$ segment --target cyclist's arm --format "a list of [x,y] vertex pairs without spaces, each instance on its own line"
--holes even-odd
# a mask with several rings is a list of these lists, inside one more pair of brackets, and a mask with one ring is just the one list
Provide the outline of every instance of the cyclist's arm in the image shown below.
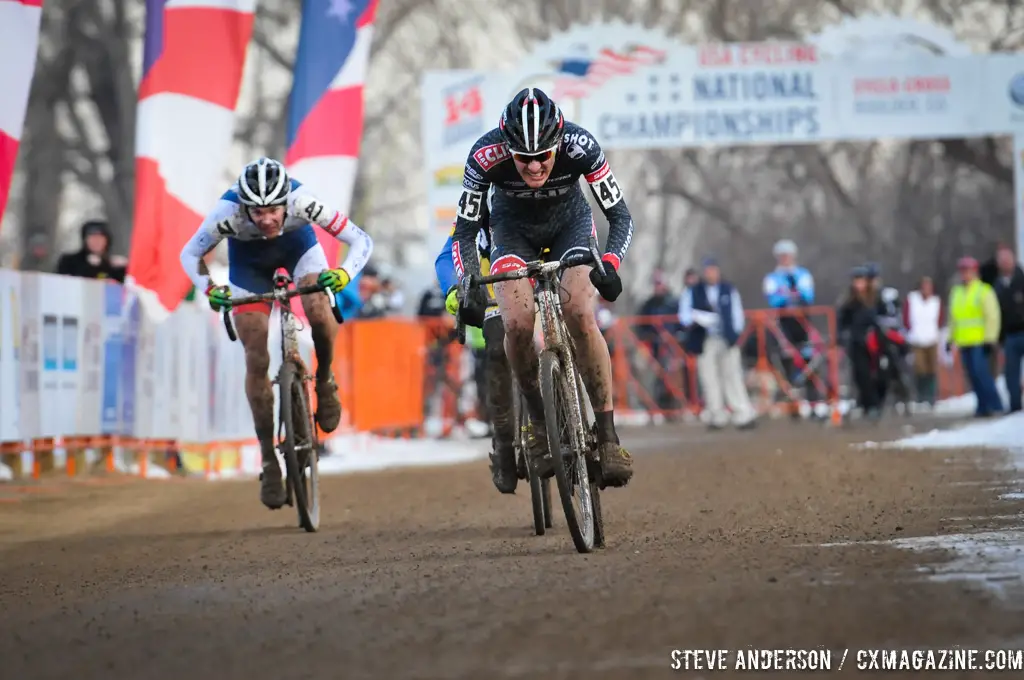
[[604,254],[602,259],[610,263],[617,271],[625,256],[633,236],[634,225],[622,191],[613,174],[603,151],[593,136],[588,134],[585,146],[581,144],[584,154],[578,161],[581,165],[580,169],[609,224],[609,231]]
[[455,228],[452,234],[452,245],[451,258],[455,275],[459,280],[467,273],[476,273],[480,270],[479,254],[477,250],[477,238],[482,225],[486,224],[488,213],[488,194],[491,184],[485,170],[473,156],[486,145],[482,141],[478,141],[470,152],[465,165],[463,183],[463,191],[458,204]]
[[204,220],[193,236],[185,245],[180,254],[181,265],[199,293],[207,290],[210,282],[209,276],[200,271],[200,263],[207,253],[213,250],[224,238],[234,233],[237,228],[237,205],[228,201],[220,200],[215,208]]
[[[453,243],[453,235],[450,235],[446,241],[442,249],[435,260],[435,271],[442,294],[446,294],[458,281],[452,257]],[[454,234],[454,227],[451,233]]]
[[310,193],[300,189],[293,190],[290,202],[291,214],[316,225],[349,246],[345,257],[339,268],[343,269],[351,279],[361,272],[372,253],[374,245],[371,237],[351,221],[347,216],[323,203]]

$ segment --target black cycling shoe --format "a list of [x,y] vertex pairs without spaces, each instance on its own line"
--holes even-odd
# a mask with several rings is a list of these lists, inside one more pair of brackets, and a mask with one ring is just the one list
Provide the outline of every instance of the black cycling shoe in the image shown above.
[[627,485],[633,475],[632,458],[628,451],[619,444],[614,442],[605,442],[598,445],[598,450],[604,486],[609,487],[621,487]]
[[546,427],[544,423],[530,423],[527,439],[527,448],[532,465],[533,471],[539,478],[551,478],[554,474],[553,460],[550,455]]
[[517,467],[514,447],[502,447],[489,455],[492,481],[499,492],[503,494],[514,494],[518,483]]
[[262,471],[260,475],[261,486],[260,493],[260,501],[268,508],[274,510],[279,509],[285,505],[287,496],[279,463],[275,457],[272,461],[264,462]]

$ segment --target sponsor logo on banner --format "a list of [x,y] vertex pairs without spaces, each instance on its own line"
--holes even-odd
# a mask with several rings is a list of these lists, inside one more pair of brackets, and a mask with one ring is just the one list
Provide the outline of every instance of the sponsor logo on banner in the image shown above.
[[58,316],[51,314],[44,314],[42,323],[43,370],[47,372],[57,371],[59,368],[59,357],[60,337],[58,323]]
[[464,165],[449,165],[440,168],[434,171],[434,178],[435,186],[440,187],[458,187],[462,185]]
[[483,147],[477,150],[473,155],[474,158],[485,172],[491,168],[509,159],[510,155],[507,145],[504,142]]
[[102,434],[120,434],[118,406],[119,385],[122,360],[122,326],[121,309],[123,290],[120,286],[106,286],[104,295],[103,342],[103,369],[100,424]]
[[929,76],[889,77],[870,77],[854,78],[852,83],[854,99],[853,103],[854,113],[868,115],[939,113],[947,111],[952,90],[952,81],[948,75],[927,75]]
[[66,371],[75,371],[78,367],[78,319],[71,317],[63,317],[61,321],[62,335],[61,349],[62,369]]
[[798,140],[815,138],[820,129],[819,116],[820,97],[815,80],[815,70],[779,70],[765,71],[700,71],[688,81],[675,73],[665,77],[651,76],[626,93],[623,113],[605,114],[600,117],[601,138],[615,142],[696,143],[730,144],[766,140]]
[[136,401],[136,359],[139,347],[139,340],[141,320],[140,305],[136,297],[129,297],[123,309],[122,324],[123,341],[121,347],[121,364],[119,392],[119,406],[120,414],[119,421],[122,433],[136,433],[136,418],[137,414]]
[[755,67],[808,64],[819,63],[818,50],[814,45],[799,43],[781,43],[765,42],[763,43],[737,43],[704,45],[698,49],[698,63],[703,68],[732,68],[748,66]]
[[1015,122],[1020,122],[1024,121],[1024,72],[1016,74],[1011,80],[1008,87],[1008,97],[1019,111],[1011,113],[1011,120]]
[[643,67],[664,63],[667,54],[664,50],[641,44],[634,44],[619,48],[610,45],[590,44],[581,44],[576,47],[576,53],[560,59],[553,60],[550,64],[556,75],[551,96],[557,101],[564,99],[580,99],[588,97],[600,89],[609,81],[615,78],[630,76]]
[[451,146],[481,136],[484,131],[483,108],[483,99],[481,89],[483,77],[476,77],[469,81],[446,88],[443,93],[446,114],[443,134],[444,146]]

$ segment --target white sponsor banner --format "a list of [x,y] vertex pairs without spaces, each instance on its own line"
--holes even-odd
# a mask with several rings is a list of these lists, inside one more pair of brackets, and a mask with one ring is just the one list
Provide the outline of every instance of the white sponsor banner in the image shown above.
[[64,277],[51,274],[34,274],[39,290],[37,313],[39,317],[41,343],[39,399],[41,437],[54,437],[69,433],[78,433],[79,385],[80,380],[83,294],[87,281],[77,277]]
[[102,434],[101,416],[102,412],[104,365],[104,319],[106,288],[117,285],[104,281],[82,280],[83,293],[81,303],[79,325],[80,338],[79,375],[77,401],[77,420],[73,431],[81,435],[91,436]]
[[[183,303],[164,324],[155,324],[139,312],[137,301],[118,284],[79,278],[0,270],[0,441],[55,437],[115,434],[144,439],[172,439],[185,442],[208,442],[252,439],[255,435],[245,390],[245,364],[242,343],[229,341],[219,314],[213,314],[205,304]],[[280,366],[279,312],[271,315],[268,342],[272,375]],[[299,331],[300,355],[312,367],[314,345],[308,326]]]
[[20,319],[20,280],[14,271],[0,270],[0,441],[12,441],[20,439],[19,406],[21,324]]
[[32,438],[44,436],[40,416],[41,407],[40,392],[42,377],[41,332],[41,320],[39,311],[40,283],[41,274],[18,274],[20,279],[21,355],[21,368],[18,400],[20,408],[19,429],[21,438]]

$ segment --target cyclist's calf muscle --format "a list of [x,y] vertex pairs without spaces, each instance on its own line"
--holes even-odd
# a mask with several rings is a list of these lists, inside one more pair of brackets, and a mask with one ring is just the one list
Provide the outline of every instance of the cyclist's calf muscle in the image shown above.
[[507,357],[530,409],[532,418],[539,421],[543,420],[543,404],[541,400],[538,377],[539,369],[539,362],[534,340],[535,318],[535,308],[533,287],[528,280],[516,280],[497,283],[494,288],[505,331],[504,345]]
[[[309,321],[317,363],[317,379],[327,379],[331,374],[333,351],[337,330],[337,324],[333,317],[328,300],[321,292],[310,295],[305,295],[301,298],[304,311]],[[300,278],[298,283],[300,287],[316,284],[318,275],[311,274]]]
[[257,437],[262,444],[273,443],[274,427],[274,395],[269,375],[270,357],[267,345],[269,316],[262,312],[243,312],[235,316],[234,323],[238,337],[245,350],[246,376],[245,384],[246,394],[252,413]]
[[596,291],[589,280],[589,267],[575,267],[565,271],[562,277],[562,310],[567,329],[573,340],[577,352],[578,366],[595,411],[611,411],[613,407],[610,357],[607,344],[600,332],[595,313]]

